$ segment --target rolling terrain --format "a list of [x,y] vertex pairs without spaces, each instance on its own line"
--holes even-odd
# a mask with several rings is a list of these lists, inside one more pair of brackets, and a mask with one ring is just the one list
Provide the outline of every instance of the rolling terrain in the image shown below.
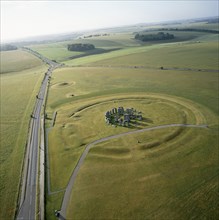
[[[44,56],[58,68],[48,78],[49,83],[45,106],[45,153],[46,161],[43,165],[46,173],[45,190],[46,220],[55,220],[54,210],[59,210],[61,214],[60,219],[177,219],[217,219],[219,215],[218,208],[218,144],[219,140],[218,65],[219,54],[218,49],[218,23],[213,23],[189,21],[185,23],[159,24],[148,25],[142,24],[133,26],[92,31],[70,37],[64,41],[35,43],[29,45],[25,44],[26,50],[19,49],[14,51],[0,52],[1,60],[1,167],[0,200],[5,202],[1,204],[0,219],[13,219],[18,209],[17,205],[21,181],[30,120],[35,100],[48,67],[37,57]],[[131,121],[129,126],[110,125],[105,122],[105,112],[120,107],[133,108],[141,112],[143,119]],[[135,33],[156,34],[162,29],[175,36],[173,40],[151,41],[145,42],[135,39]],[[67,50],[67,45],[76,43],[95,45],[95,50],[79,52]],[[38,200],[33,209],[38,210]],[[180,31],[173,28],[185,29]]]
[[[214,218],[218,215],[217,208],[218,200],[216,196],[218,171],[217,149],[218,137],[218,48],[217,34],[199,33],[179,33],[178,42],[142,43],[134,40],[131,32],[111,34],[105,37],[94,37],[87,39],[79,39],[71,42],[93,43],[101,48],[117,48],[121,49],[103,54],[97,54],[71,59],[61,60],[66,66],[55,71],[51,79],[46,111],[47,115],[46,125],[47,129],[47,186],[49,190],[47,194],[47,219],[56,219],[50,214],[56,209],[61,211],[61,215],[70,219],[101,219],[105,218],[114,219],[142,219],[146,217],[150,219],[160,219],[164,216],[169,219],[208,218]],[[112,126],[105,124],[104,115],[107,110],[118,106],[133,107],[143,112],[143,121],[139,124],[133,124],[129,127]],[[65,192],[68,194],[70,201],[65,209],[62,202],[66,197]],[[72,176],[75,176],[73,184],[69,182]],[[135,130],[147,129],[138,134]],[[174,124],[186,125],[180,127]],[[81,155],[86,151],[86,157]],[[120,134],[125,135],[121,137],[116,137]],[[125,134],[130,131],[135,133]],[[90,143],[94,143],[90,149]]]

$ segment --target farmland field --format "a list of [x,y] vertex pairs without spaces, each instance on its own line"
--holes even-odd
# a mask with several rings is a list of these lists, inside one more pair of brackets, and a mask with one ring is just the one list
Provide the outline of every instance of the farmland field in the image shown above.
[[21,175],[25,146],[27,138],[28,126],[30,118],[30,115],[33,109],[35,101],[35,97],[38,92],[40,85],[47,68],[45,64],[40,60],[29,53],[18,50],[19,51],[1,52],[2,71],[0,76],[1,82],[1,113],[0,117],[1,125],[1,146],[0,151],[1,157],[1,165],[0,167],[1,179],[0,183],[1,207],[0,219],[12,219],[14,218]]
[[[67,219],[101,219],[105,218],[114,219],[142,219],[146,217],[150,219],[159,219],[165,216],[169,219],[187,219],[193,216],[198,219],[204,216],[211,219],[218,215],[217,208],[218,200],[216,196],[217,184],[217,158],[216,154],[218,141],[218,85],[217,60],[218,54],[216,41],[209,42],[207,37],[205,41],[199,43],[193,42],[174,43],[128,48],[106,54],[84,57],[64,62],[70,66],[54,71],[51,81],[47,105],[48,151],[50,187],[52,194],[47,194],[47,219],[55,219],[50,215],[54,209],[60,209],[63,195],[71,174],[87,144],[104,137],[135,130],[169,124],[181,124],[208,125],[208,128],[188,128],[174,127],[145,132],[107,141],[93,146],[79,172],[71,195],[71,199],[67,211]],[[128,127],[115,127],[107,125],[104,120],[104,115],[107,110],[118,106],[133,107],[143,112],[143,121],[139,124],[135,124]],[[54,112],[58,112],[53,128],[51,125]],[[70,67],[78,64],[85,65],[80,67]],[[160,70],[161,66],[166,66],[167,70]]]

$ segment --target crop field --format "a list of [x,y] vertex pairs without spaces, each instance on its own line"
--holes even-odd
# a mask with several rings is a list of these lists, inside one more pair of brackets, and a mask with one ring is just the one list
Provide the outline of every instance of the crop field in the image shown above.
[[[12,73],[0,74],[1,82],[1,113],[0,117],[1,125],[1,140],[0,156],[1,162],[0,171],[1,175],[0,188],[0,200],[5,202],[1,202],[1,208],[0,219],[12,219],[14,218],[21,175],[21,171],[27,137],[28,127],[30,116],[34,106],[35,101],[35,97],[38,92],[43,76],[47,69],[46,65],[32,55],[22,51],[13,51],[9,52],[3,52],[1,55],[4,71],[12,71]],[[16,71],[16,64],[17,66],[19,71]]]

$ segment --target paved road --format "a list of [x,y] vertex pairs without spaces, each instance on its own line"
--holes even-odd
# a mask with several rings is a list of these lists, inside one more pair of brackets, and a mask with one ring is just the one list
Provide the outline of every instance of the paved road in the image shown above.
[[23,176],[22,190],[21,194],[20,205],[17,217],[17,219],[34,220],[38,214],[36,211],[36,195],[38,175],[38,156],[39,152],[38,151],[40,144],[40,122],[41,118],[40,117],[41,111],[46,94],[47,90],[46,91],[48,81],[52,71],[59,65],[38,54],[33,51],[27,50],[37,56],[45,62],[50,66],[45,76],[41,85],[40,90],[38,94],[38,98],[36,100],[35,107],[31,119],[29,136],[26,155]]
[[79,160],[72,174],[69,182],[65,191],[64,197],[62,203],[62,205],[60,213],[61,216],[60,219],[61,220],[66,218],[66,212],[70,198],[73,187],[78,173],[90,149],[96,144],[109,140],[114,139],[125,136],[131,134],[141,133],[147,131],[155,130],[160,129],[172,127],[185,127],[202,128],[206,128],[209,126],[205,125],[198,125],[180,124],[171,124],[167,125],[162,125],[154,127],[146,128],[139,130],[131,131],[124,133],[123,133],[116,135],[106,137],[95,141],[91,143],[86,146],[84,151]]

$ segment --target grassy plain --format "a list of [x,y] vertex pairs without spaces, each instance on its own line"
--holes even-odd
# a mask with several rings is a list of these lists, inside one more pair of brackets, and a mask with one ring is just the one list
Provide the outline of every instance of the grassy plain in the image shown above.
[[[129,34],[114,34],[110,36],[101,37],[97,37],[84,39],[77,39],[70,41],[60,42],[54,43],[42,44],[30,45],[29,47],[34,50],[47,57],[53,60],[62,61],[60,62],[67,60],[71,57],[75,57],[79,56],[90,55],[96,54],[101,52],[101,49],[105,50],[106,54],[108,51],[106,50],[112,49],[128,47],[133,46],[137,46],[141,45],[138,43],[132,39],[130,39],[131,35]],[[94,44],[97,49],[95,50],[84,52],[67,51],[67,45],[72,43],[87,43]]]
[[[103,95],[105,94],[109,99],[133,95],[135,92],[159,92],[165,94],[176,95],[178,102],[181,96],[191,100],[190,106],[196,106],[190,110],[187,108],[189,119],[186,123],[194,124],[197,120],[196,118],[200,109],[206,119],[199,121],[200,124],[208,124],[213,125],[217,124],[217,118],[210,113],[205,112],[203,106],[197,106],[193,103],[197,102],[209,108],[213,111],[217,112],[217,98],[215,94],[218,82],[216,73],[196,72],[167,71],[157,70],[134,69],[112,68],[85,68],[63,68],[54,72],[49,92],[47,111],[48,115],[51,117],[54,111],[57,110],[57,119],[54,127],[49,134],[50,166],[52,190],[56,191],[65,188],[69,177],[81,154],[86,144],[96,139],[115,133],[123,132],[128,129],[122,128],[114,128],[106,126],[103,117],[105,110],[119,104],[112,102],[104,105],[104,100]],[[145,109],[145,115],[152,119],[155,123],[146,126],[154,126],[159,124],[178,123],[184,123],[183,119],[182,106],[173,105],[178,109],[173,113],[170,108],[164,112],[169,113],[165,116],[161,114],[163,106],[158,107],[157,112],[154,105],[149,106],[145,104],[140,105],[138,99],[133,104],[135,107],[139,105],[140,110]],[[73,117],[69,117],[79,109],[89,105],[93,102],[98,102],[103,103],[103,105],[98,105],[94,108],[88,109]],[[48,207],[56,207],[61,204],[53,200],[49,200]],[[191,132],[188,139],[192,139],[196,133]],[[123,143],[120,146],[122,152],[125,148]],[[171,135],[167,130],[163,136]],[[48,210],[48,216],[51,215],[52,210]],[[129,100],[126,105],[130,106],[131,101]],[[172,121],[178,114],[178,119]],[[141,94],[139,93],[135,96],[139,97]],[[156,123],[154,118],[159,119]],[[111,151],[106,150],[109,155]],[[177,144],[181,145],[180,140]],[[60,167],[58,164],[64,164]],[[62,171],[65,166],[65,172]],[[102,122],[99,117],[103,118]],[[74,211],[76,207],[72,207]],[[120,154],[115,157],[120,157]]]
[[0,74],[4,73],[17,72],[25,70],[25,69],[29,69],[40,66],[42,65],[42,61],[38,59],[35,58],[34,55],[30,54],[27,52],[20,50],[16,50],[12,51],[4,51],[0,52]]
[[36,51],[44,56],[50,58],[48,59],[59,61],[64,60],[71,56],[82,54],[81,52],[72,52],[67,50],[67,44],[63,43],[52,43],[50,44],[39,44],[30,46],[30,48]]
[[[155,46],[156,47],[160,47],[164,44],[168,43],[192,41],[213,41],[218,42],[218,35],[199,32],[175,31],[168,31],[175,35],[175,39],[171,41],[155,42],[148,42],[144,43],[140,41],[134,40],[135,32],[143,31],[147,31],[148,34],[153,33],[157,33],[160,28],[198,28],[203,29],[218,30],[217,24],[207,24],[203,22],[197,22],[199,23],[183,24],[162,25],[148,26],[141,25],[127,28],[117,28],[110,30],[105,31],[110,35],[94,37],[86,38],[83,37],[95,33],[88,33],[83,35],[78,39],[73,39],[68,41],[52,43],[31,45],[30,46],[32,49],[51,59],[56,60],[70,66],[85,65],[89,64],[93,62],[101,61],[107,59],[115,58],[119,57],[123,55],[128,55],[134,53],[142,52],[146,52]],[[89,52],[71,52],[67,50],[67,43],[89,43],[94,44],[97,49],[91,53]],[[120,49],[119,51],[106,51],[115,48]],[[105,53],[99,54],[101,50],[106,50]],[[100,34],[104,34],[104,30],[100,33]],[[70,59],[70,57],[75,57],[74,59]],[[143,48],[140,46],[145,46]],[[98,32],[95,34],[99,34]],[[155,45],[152,47],[150,46]]]
[[[60,208],[63,192],[57,192],[66,187],[69,178],[77,162],[87,143],[103,137],[131,130],[164,124],[176,123],[207,124],[210,128],[171,128],[145,132],[139,135],[132,135],[98,144],[92,148],[80,171],[75,184],[68,209],[67,218],[72,219],[140,219],[179,219],[215,219],[219,214],[217,210],[218,200],[217,196],[218,160],[217,156],[218,134],[218,73],[209,71],[194,71],[200,69],[212,69],[217,70],[218,50],[218,42],[213,35],[194,33],[197,38],[179,43],[165,43],[153,45],[148,44],[141,46],[132,39],[127,39],[128,33],[98,38],[76,40],[80,42],[94,42],[103,47],[114,47],[124,36],[124,44],[121,50],[99,55],[94,55],[63,62],[70,66],[84,65],[84,67],[68,67],[56,70],[53,74],[50,86],[47,107],[47,112],[50,119],[56,110],[57,116],[54,127],[49,131],[49,149],[51,189],[58,194],[47,195],[47,219],[56,219],[52,215],[53,211]],[[145,120],[136,126],[128,128],[107,126],[104,120],[104,113],[109,109],[120,105],[137,108],[144,113]],[[162,65],[170,70],[159,70]],[[186,33],[182,33],[181,37],[188,37]],[[195,39],[203,39],[199,44]],[[52,121],[47,119],[47,126]],[[111,39],[111,43],[103,41]],[[129,47],[130,40],[134,44]],[[137,68],[142,65],[147,68]]]
[[[218,141],[216,134],[213,130],[208,130],[187,128],[176,138],[171,141],[165,142],[160,141],[172,132],[170,129],[148,132],[141,136],[140,135],[122,138],[98,145],[91,150],[82,167],[76,180],[67,214],[67,218],[71,219],[104,219],[107,215],[107,219],[213,219],[217,219],[219,213],[217,208],[218,204],[217,190],[218,186],[217,178],[218,176],[218,159],[216,154]],[[162,143],[152,148],[142,148],[141,146],[153,140]],[[141,140],[139,145],[136,140]]]
[[[196,118],[191,112],[191,110],[179,104],[169,101],[164,101],[159,97],[161,99],[143,97],[142,94],[137,94],[129,98],[129,96],[124,94],[125,95],[111,97],[107,99],[101,98],[96,98],[94,103],[90,100],[83,101],[81,100],[72,104],[70,108],[68,107],[59,110],[57,114],[55,127],[50,131],[49,135],[50,153],[50,170],[52,186],[51,187],[52,191],[57,191],[64,188],[66,186],[72,170],[74,167],[85,145],[97,139],[116,134],[128,131],[129,129],[125,127],[118,127],[114,129],[110,126],[106,126],[104,115],[106,111],[111,109],[113,106],[118,108],[119,106],[130,107],[134,106],[138,110],[142,111],[145,117],[144,121],[133,123],[131,123],[130,128],[135,129],[140,129],[146,127],[164,124],[179,123],[196,123]],[[61,166],[57,166],[60,162],[66,167],[64,173]],[[74,115],[70,117],[73,113]]]
[[[1,162],[0,171],[1,175],[0,188],[0,198],[1,204],[0,219],[13,219],[15,212],[20,181],[22,164],[27,136],[30,115],[33,109],[35,101],[35,97],[38,92],[40,85],[47,68],[38,58],[34,58],[32,55],[22,51],[15,51],[8,53],[1,53],[4,69],[10,71],[14,71],[11,73],[0,74],[1,86],[1,105],[0,109],[1,133],[0,141],[1,145],[0,150],[0,164]],[[16,68],[16,64],[19,71],[15,72]],[[9,60],[9,53],[11,58],[14,58]],[[26,69],[29,67],[33,67],[34,68]],[[6,64],[3,62],[7,60]]]
[[[128,93],[137,92],[155,92],[168,94],[186,98],[202,104],[202,105],[207,106],[216,113],[218,112],[218,102],[216,94],[218,91],[218,74],[205,72],[185,71],[169,70],[169,71],[149,69],[118,68],[87,67],[82,67],[80,68],[67,68],[57,69],[53,74],[49,93],[48,108],[53,108],[54,109],[65,103],[70,103],[80,98],[87,97],[98,96],[106,94]],[[63,85],[65,82],[69,83]]]
[[190,43],[184,43],[167,45],[164,47],[162,47],[140,53],[136,53],[109,59],[101,60],[101,61],[90,64],[94,66],[97,65],[123,66],[145,66],[149,68],[158,68],[162,67],[167,68],[184,68],[207,69],[211,69],[218,70],[218,62],[219,58],[218,53],[218,42],[205,42],[199,43],[201,42],[192,42]]

